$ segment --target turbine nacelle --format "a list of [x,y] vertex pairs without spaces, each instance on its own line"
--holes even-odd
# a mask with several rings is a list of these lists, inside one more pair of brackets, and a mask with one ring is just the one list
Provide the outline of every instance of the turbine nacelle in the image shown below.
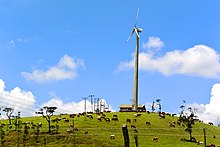
[[141,28],[136,28],[138,32],[139,33],[143,31],[143,29]]
[[132,31],[132,32],[128,38],[127,41],[127,43],[135,31],[137,37],[140,38],[139,33],[143,31],[143,29],[141,28],[137,28],[136,26],[138,18],[139,13],[139,9],[138,9],[136,18],[136,22]]

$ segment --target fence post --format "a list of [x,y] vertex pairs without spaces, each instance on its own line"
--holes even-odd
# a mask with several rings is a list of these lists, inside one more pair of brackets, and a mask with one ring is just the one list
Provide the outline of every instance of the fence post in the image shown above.
[[206,128],[203,128],[204,140],[204,146],[206,147]]
[[125,123],[122,127],[123,134],[124,138],[124,145],[125,147],[129,147],[129,138],[127,126]]

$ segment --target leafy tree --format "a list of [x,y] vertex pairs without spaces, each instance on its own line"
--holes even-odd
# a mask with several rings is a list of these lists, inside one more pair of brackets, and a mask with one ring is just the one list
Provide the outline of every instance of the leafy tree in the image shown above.
[[179,116],[180,121],[185,118],[184,112],[185,110],[186,105],[186,101],[184,99],[183,102],[184,104],[180,106],[181,111],[180,114],[180,118]]
[[152,110],[153,113],[155,110],[155,102],[153,100],[152,107],[151,111]]
[[11,116],[15,118],[14,119],[13,123],[15,126],[15,131],[21,132],[20,131],[21,125],[22,123],[20,119],[20,113],[22,112],[19,111],[17,116]]
[[49,128],[48,133],[51,133],[51,124],[50,126],[51,120],[51,116],[53,116],[53,114],[57,108],[58,107],[51,107],[45,106],[41,109],[40,110],[40,111],[34,113],[39,114],[40,114],[47,120],[48,124],[48,130]]
[[161,99],[156,99],[157,104],[159,108],[159,112],[161,112],[161,108],[162,110],[161,105]]
[[193,118],[192,120],[191,117],[187,117],[184,121],[185,125],[186,123],[187,128],[184,130],[187,131],[189,133],[190,137],[190,141],[192,141],[192,127],[193,129],[192,125],[194,124]]
[[11,120],[12,114],[14,111],[14,109],[10,107],[6,107],[2,110],[5,111],[6,115],[7,116],[9,121],[9,125],[11,125]]
[[187,128],[184,130],[188,132],[190,137],[190,141],[196,141],[194,140],[193,139],[192,134],[193,126],[195,123],[194,124],[195,113],[196,109],[195,108],[193,109],[192,107],[188,107],[188,111],[191,113],[187,116],[187,114],[186,116],[184,112],[186,107],[185,101],[183,101],[184,103],[184,105],[181,105],[180,108],[182,109],[179,117],[179,121],[183,122],[184,123],[185,123]]

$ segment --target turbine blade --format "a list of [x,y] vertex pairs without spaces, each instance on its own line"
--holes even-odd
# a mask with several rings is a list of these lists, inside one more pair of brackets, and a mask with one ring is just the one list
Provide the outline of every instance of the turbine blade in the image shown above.
[[127,43],[129,41],[135,30],[134,28],[132,32],[130,35],[127,40]]
[[139,13],[139,9],[138,7],[136,18],[136,22],[138,19]]
[[137,28],[133,29],[135,30],[136,34],[138,37],[139,38],[140,38]]

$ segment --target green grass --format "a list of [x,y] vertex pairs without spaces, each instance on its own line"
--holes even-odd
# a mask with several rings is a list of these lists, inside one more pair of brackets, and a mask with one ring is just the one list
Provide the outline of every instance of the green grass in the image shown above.
[[[196,143],[179,141],[183,138],[189,139],[189,134],[186,132],[184,127],[176,124],[174,128],[169,127],[168,124],[173,121],[177,122],[178,118],[176,117],[166,116],[165,119],[160,118],[157,113],[152,113],[150,114],[144,113],[139,117],[134,117],[134,113],[126,112],[122,113],[118,112],[112,113],[105,113],[107,117],[111,119],[115,113],[118,117],[119,121],[115,121],[105,122],[103,119],[101,123],[97,119],[98,114],[93,114],[93,119],[90,119],[83,116],[73,118],[69,118],[69,115],[62,115],[70,120],[70,122],[64,122],[63,118],[58,124],[59,126],[58,133],[47,134],[48,126],[46,119],[42,117],[33,117],[21,118],[22,123],[29,121],[35,124],[42,122],[43,126],[40,130],[40,133],[37,137],[36,132],[36,127],[33,129],[29,129],[28,132],[29,132],[27,136],[28,140],[24,140],[24,125],[22,125],[21,132],[14,131],[15,128],[13,124],[12,129],[7,129],[8,120],[1,120],[1,123],[7,124],[3,129],[5,133],[5,139],[4,146],[18,146],[18,144],[21,146],[41,146],[63,146],[67,147],[71,146],[88,147],[124,147],[124,140],[122,130],[122,125],[127,124],[130,142],[131,147],[135,146],[135,141],[134,136],[138,136],[139,147],[151,146],[164,147],[168,147],[172,146],[179,147],[186,147],[205,146],[203,145],[197,145]],[[220,128],[218,127],[208,125],[200,122],[196,122],[193,126],[193,137],[200,141],[204,141],[203,128],[207,128],[206,132],[207,136],[207,144],[213,144],[220,145]],[[67,133],[67,131],[65,130],[72,129],[68,126],[74,121],[75,128],[79,130],[72,133]],[[131,119],[136,118],[138,122],[134,122],[128,123],[126,122],[127,118]],[[135,133],[131,126],[131,125],[135,125],[139,133]],[[153,137],[158,137],[158,141],[152,141]],[[52,119],[61,118],[60,116],[52,116]],[[110,139],[110,135],[115,135],[115,139]],[[146,121],[150,122],[152,125],[145,125]],[[57,123],[51,123],[51,125],[55,125]],[[215,134],[216,138],[212,138]],[[30,123],[29,126],[33,126]],[[85,132],[89,132],[86,135]],[[38,143],[35,141],[38,140]]]

